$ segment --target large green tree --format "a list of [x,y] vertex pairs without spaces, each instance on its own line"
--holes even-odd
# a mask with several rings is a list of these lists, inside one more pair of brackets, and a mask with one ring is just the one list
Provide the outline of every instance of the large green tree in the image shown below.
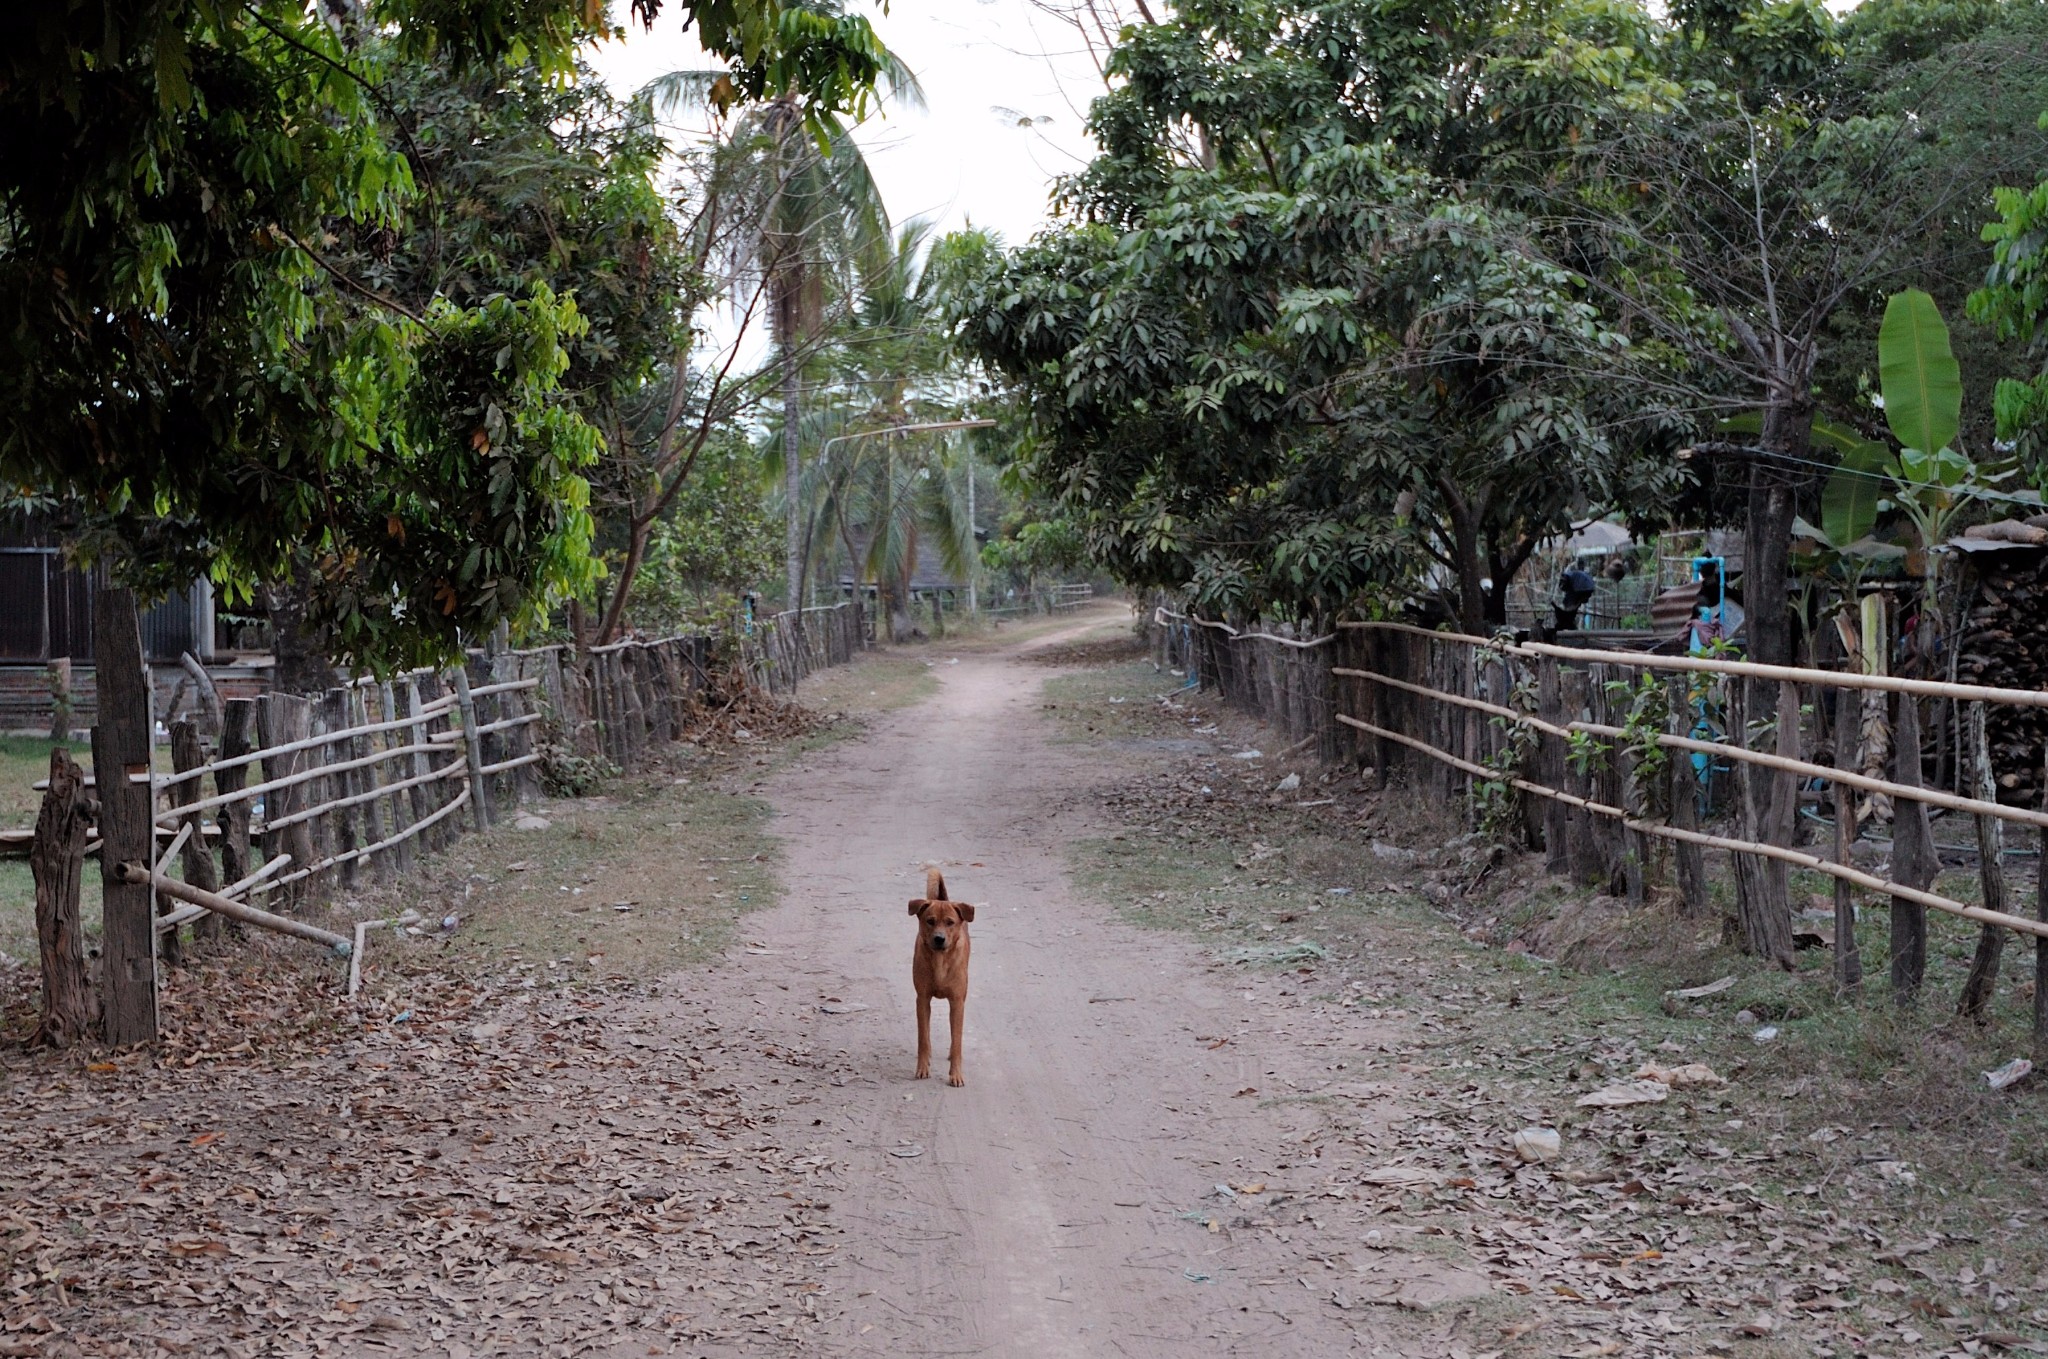
[[[574,46],[605,20],[588,0],[388,0],[324,7],[272,0],[225,6],[195,0],[79,1],[7,8],[0,30],[0,316],[5,413],[0,415],[0,479],[66,514],[87,545],[109,549],[132,575],[161,582],[202,567],[233,588],[307,573],[313,613],[346,657],[384,662],[445,652],[457,633],[538,612],[587,573],[583,472],[597,452],[598,434],[560,388],[587,321],[543,279],[515,292],[407,306],[335,258],[344,236],[402,230],[421,192],[400,117],[381,88],[391,64],[433,61],[451,70],[526,65],[566,78]],[[798,89],[810,117],[859,106],[872,84],[871,29],[816,31],[771,0],[708,0],[679,7],[726,63],[724,98]]]
[[1638,56],[1648,20],[1624,6],[1589,5],[1531,18],[1512,6],[1338,3],[1183,4],[1169,22],[1132,31],[1113,61],[1121,83],[1091,114],[1102,153],[1066,187],[1076,222],[996,261],[958,313],[962,343],[1026,394],[1041,426],[1033,470],[1081,525],[1096,556],[1134,584],[1192,588],[1203,606],[1241,615],[1330,616],[1367,590],[1389,595],[1415,583],[1418,545],[1440,563],[1457,613],[1475,629],[1500,619],[1507,584],[1537,540],[1579,516],[1620,506],[1651,510],[1669,493],[1672,426],[1654,377],[1665,352],[1639,343],[1595,304],[1576,272],[1547,262],[1531,193],[1571,133],[1668,84]]

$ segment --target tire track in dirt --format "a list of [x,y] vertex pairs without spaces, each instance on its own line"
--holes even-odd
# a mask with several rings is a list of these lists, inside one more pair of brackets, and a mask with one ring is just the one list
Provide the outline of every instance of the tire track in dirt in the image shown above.
[[[1332,1286],[1348,1286],[1310,1220],[1297,1232],[1216,1229],[1182,1216],[1228,1199],[1216,1186],[1251,1178],[1234,1167],[1285,1167],[1267,1187],[1309,1201],[1323,1190],[1308,1144],[1328,1128],[1322,1111],[1233,1095],[1322,1076],[1284,1039],[1263,1036],[1251,992],[1228,991],[1192,948],[1116,923],[1114,903],[1084,900],[1066,882],[1065,845],[1092,831],[1090,790],[1120,777],[1116,757],[1054,741],[1038,705],[1044,670],[1008,654],[941,662],[938,696],[882,719],[861,739],[806,759],[767,784],[788,849],[785,904],[748,922],[766,952],[744,951],[712,981],[758,1019],[757,1037],[818,1054],[819,1068],[784,1083],[785,1121],[808,1123],[843,1147],[845,1193],[832,1215],[845,1234],[826,1288],[822,1348],[835,1355],[1098,1355],[1442,1353],[1394,1311],[1332,1306]],[[943,864],[953,896],[978,905],[964,1090],[913,1080],[914,1014],[908,970],[914,930],[905,907],[928,860]],[[1039,640],[1048,647],[1103,625],[1099,620]],[[944,1022],[935,1022],[936,1060],[943,1060]]]

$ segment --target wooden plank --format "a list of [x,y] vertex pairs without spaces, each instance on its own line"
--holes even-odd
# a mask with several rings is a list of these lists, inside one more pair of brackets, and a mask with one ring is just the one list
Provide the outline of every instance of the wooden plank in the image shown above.
[[[312,805],[305,786],[312,773],[309,752],[313,746],[309,705],[305,698],[275,692],[262,696],[259,737],[268,752],[262,761],[266,824],[275,818],[278,827],[266,826],[262,836],[265,859],[287,852],[300,865],[318,860],[309,820],[294,815]],[[307,898],[307,889],[296,884],[283,901],[285,910],[296,910]]]
[[[1928,938],[1925,903],[1910,893],[1893,893],[1891,905],[1891,982],[1896,1001],[1903,1006],[1915,1000],[1924,981]],[[1924,889],[1934,882],[1939,866],[1925,804],[1910,799],[1895,806],[1892,869],[1894,879],[1912,888]],[[1893,737],[1894,751],[1893,782],[1916,788],[1922,785],[1918,700],[1910,693],[1898,695]]]

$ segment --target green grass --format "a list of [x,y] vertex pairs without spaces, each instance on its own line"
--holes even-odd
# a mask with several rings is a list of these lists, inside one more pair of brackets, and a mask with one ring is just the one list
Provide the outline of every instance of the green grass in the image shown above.
[[872,714],[892,711],[919,703],[938,692],[939,682],[931,670],[932,649],[904,647],[864,652],[848,664],[820,672],[800,683],[796,697],[805,706],[825,713]]
[[464,837],[422,871],[382,891],[362,893],[352,914],[360,917],[415,908],[432,927],[451,914],[461,923],[445,936],[433,928],[423,944],[446,967],[459,973],[513,967],[541,983],[575,984],[620,977],[640,982],[713,961],[733,942],[744,916],[776,902],[778,843],[766,832],[771,810],[764,801],[719,790],[715,758],[690,765],[686,785],[662,777],[615,780],[596,798],[545,804],[535,809],[552,824],[544,830],[495,829],[487,835]]
[[[42,795],[33,789],[33,783],[48,777],[49,758],[52,744],[46,737],[0,736],[0,827],[32,826],[38,813]],[[66,744],[73,757],[90,770],[90,746],[74,742]]]
[[[32,787],[35,782],[47,778],[51,743],[45,738],[0,735],[0,828],[33,827],[43,796]],[[36,957],[33,879],[25,856],[0,858],[0,953],[31,963]],[[96,939],[99,927],[99,896],[96,861],[87,862],[81,907],[88,936]],[[75,759],[90,767],[89,746],[75,742],[66,744]]]

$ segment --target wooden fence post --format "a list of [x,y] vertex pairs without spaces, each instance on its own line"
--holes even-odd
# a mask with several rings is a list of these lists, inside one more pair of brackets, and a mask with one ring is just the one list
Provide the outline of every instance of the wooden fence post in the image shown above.
[[[1982,926],[1970,969],[1958,1001],[1958,1014],[1985,1023],[1989,1017],[1989,1007],[1996,987],[2004,943],[2004,929],[1988,923]],[[2004,847],[2003,820],[1980,813],[1974,817],[1980,870],[1982,907],[2003,913],[2007,910],[2007,896],[2002,859]],[[1973,775],[1972,796],[1984,801],[1996,802],[1998,791],[1991,761],[1984,703],[1978,701],[1968,704],[1967,737],[1958,753],[1958,765],[1967,761]]]
[[[2038,1056],[2048,1045],[2048,937],[2037,936],[2035,942],[2035,989],[2033,999],[2033,1033]],[[2048,923],[2048,827],[2042,827],[2037,837],[2036,918]],[[2044,772],[2041,801],[2043,811],[2048,813],[2048,750],[2044,750]]]
[[[324,761],[330,764],[346,764],[351,758],[355,741],[344,735],[353,724],[349,688],[339,687],[328,690],[322,698],[319,718],[324,733],[335,739],[318,748]],[[334,808],[317,819],[326,824],[329,846],[325,853],[349,853],[362,844],[376,843],[377,835],[357,836],[357,807],[344,805]],[[329,802],[351,798],[357,790],[357,776],[363,771],[343,770],[318,781],[318,797]],[[360,860],[351,858],[337,866],[340,883],[347,888],[355,888],[359,878]]]
[[[1862,979],[1862,963],[1856,929],[1856,910],[1852,885],[1839,878],[1834,880],[1834,969],[1837,985],[1846,990],[1859,987]],[[1857,731],[1860,724],[1861,700],[1855,690],[1843,689],[1836,693],[1835,722],[1836,763],[1839,770],[1855,773],[1859,763]],[[1833,786],[1836,859],[1840,863],[1848,866],[1857,836],[1856,791],[1838,779]]]
[[[538,764],[530,762],[519,766],[513,771],[516,795],[521,805],[537,800],[541,792]],[[522,759],[535,753],[539,745],[540,728],[537,721],[530,721],[510,730],[512,757]],[[512,713],[517,716],[536,717],[541,712],[538,685],[534,688],[515,691],[508,696]],[[513,671],[515,679],[526,679],[526,658],[514,657]]]
[[[1928,936],[1925,905],[1910,898],[1891,897],[1891,979],[1895,1000],[1902,1005],[1914,1002],[1924,979]],[[1895,804],[1892,880],[1923,891],[1937,876],[1939,866],[1925,804],[1917,799],[1897,799]],[[1923,787],[1917,699],[1911,694],[1898,694],[1898,716],[1893,730],[1894,783],[1915,788]]]
[[[236,799],[217,810],[216,818],[220,828],[220,879],[225,883],[240,882],[253,871],[251,847],[251,810],[248,800]],[[247,755],[251,749],[250,735],[255,723],[256,700],[249,698],[231,698],[224,702],[219,756],[224,760]],[[216,792],[221,795],[237,792],[246,786],[249,766],[239,765],[229,769],[217,770],[213,776]]]
[[[421,717],[422,693],[421,682],[409,674],[396,689],[403,713],[412,723],[404,731],[407,745],[426,745],[431,731],[427,720]],[[416,784],[407,791],[412,823],[422,821],[443,804],[442,789],[445,780]],[[435,753],[416,750],[410,759],[411,775],[416,778],[430,774],[434,768]],[[422,852],[429,852],[440,844],[441,822],[422,831]]]
[[[281,852],[291,854],[295,872],[317,862],[311,819],[299,819],[278,832],[267,826],[309,806],[306,780],[267,793],[264,799],[265,832],[263,837],[266,860]],[[310,701],[294,695],[273,692],[265,695],[260,709],[259,740],[261,747],[283,746],[311,737]],[[299,750],[264,758],[261,762],[265,782],[296,776],[307,768],[308,750]],[[283,888],[282,908],[289,913],[309,900],[312,878],[300,878]]]
[[[1711,906],[1703,848],[1681,839],[1672,843],[1680,916],[1687,918],[1704,918]],[[1671,754],[1669,823],[1676,829],[1698,831],[1700,820],[1699,793],[1700,783],[1690,751],[1674,750]],[[1670,735],[1685,737],[1692,729],[1691,687],[1687,677],[1681,674],[1667,679]],[[1711,755],[1707,772],[1711,780]]]
[[[1554,799],[1546,799],[1543,814],[1546,870],[1561,877],[1569,872],[1569,819],[1567,805]],[[1539,718],[1551,726],[1561,726],[1566,722],[1560,667],[1554,658],[1545,656],[1537,658]],[[1551,788],[1563,789],[1566,766],[1566,749],[1562,740],[1546,733],[1538,737],[1538,772],[1535,781]]]
[[[384,804],[391,831],[395,835],[409,830],[415,821],[410,812],[411,800],[402,789],[378,800]],[[412,839],[407,837],[379,859],[383,872],[404,876],[412,870],[415,860]],[[393,683],[385,680],[377,686],[377,719],[380,724],[402,720]],[[387,731],[381,735],[384,750],[389,751],[414,743],[413,727],[399,727]],[[413,759],[397,757],[395,764],[381,781],[386,786],[402,782],[408,777],[407,770],[416,767]]]
[[42,982],[42,1015],[31,1044],[64,1047],[91,1035],[100,1010],[87,968],[81,916],[82,873],[88,832],[93,816],[92,801],[85,789],[84,772],[62,747],[51,750],[48,788],[43,797],[30,856]]
[[459,663],[450,671],[457,697],[457,705],[463,725],[463,733],[474,824],[479,833],[490,830],[491,818],[483,766],[481,742],[477,732],[479,717],[476,704],[472,698],[469,679],[463,664]]
[[102,848],[103,916],[102,938],[106,1039],[115,1047],[154,1041],[159,1031],[153,892],[148,883],[130,884],[111,869],[126,861],[154,864],[154,791],[150,784],[153,739],[152,694],[142,655],[138,614],[133,594],[125,589],[101,588],[94,595],[94,634],[98,717],[92,740]]
[[[203,836],[204,813],[194,813],[182,818],[182,824],[190,826],[190,834],[182,851],[183,876],[186,882],[203,890],[216,891],[220,885],[214,858]],[[173,722],[170,729],[173,770],[180,774],[202,767],[207,761],[197,725],[189,720]],[[169,791],[173,806],[189,804],[202,796],[202,779],[194,777],[174,783]],[[194,941],[220,938],[221,921],[209,913],[192,921]],[[160,943],[167,957],[175,956],[176,932],[171,930]]]

